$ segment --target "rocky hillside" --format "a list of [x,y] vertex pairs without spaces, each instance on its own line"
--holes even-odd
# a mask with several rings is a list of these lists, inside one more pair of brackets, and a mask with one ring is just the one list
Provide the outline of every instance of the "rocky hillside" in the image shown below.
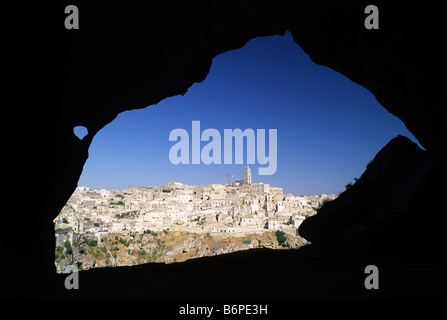
[[88,237],[82,237],[73,247],[67,242],[56,248],[55,262],[58,273],[66,273],[74,266],[81,270],[86,270],[92,268],[128,266],[154,262],[161,263],[169,263],[180,262],[199,257],[217,255],[260,247],[284,249],[295,249],[304,245],[307,241],[296,235],[274,231],[266,231],[261,234],[250,234],[243,237],[238,237],[223,235],[212,235],[208,233],[197,234],[184,231],[169,231],[165,230],[161,232],[146,231],[142,233],[134,232],[124,233],[112,233],[102,238],[99,244],[96,238]]
[[383,246],[381,250],[390,248],[390,243],[399,244],[400,249],[412,247],[414,251],[414,245],[409,246],[407,241],[415,242],[415,232],[423,239],[422,232],[427,232],[425,239],[441,232],[436,230],[436,225],[420,218],[431,210],[429,204],[432,199],[440,199],[436,194],[441,190],[433,177],[441,178],[433,173],[433,168],[428,165],[428,154],[409,139],[399,135],[382,148],[367,166],[365,171],[357,181],[333,201],[327,203],[318,210],[317,214],[303,221],[298,230],[300,235],[314,244],[329,246],[341,245],[378,247],[379,241]]

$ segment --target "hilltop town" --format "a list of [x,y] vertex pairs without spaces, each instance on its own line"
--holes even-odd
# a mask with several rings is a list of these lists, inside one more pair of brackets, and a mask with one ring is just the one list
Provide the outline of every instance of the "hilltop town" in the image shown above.
[[129,187],[125,190],[92,189],[85,187],[78,187],[60,213],[54,221],[56,237],[56,257],[55,261],[58,272],[64,272],[68,266],[74,265],[82,269],[97,267],[128,265],[150,262],[177,262],[196,257],[219,254],[258,247],[283,247],[296,248],[304,244],[305,240],[298,236],[297,229],[305,218],[314,214],[324,201],[333,200],[335,195],[296,196],[291,194],[283,194],[282,188],[262,183],[251,183],[251,169],[247,166],[244,180],[238,179],[232,184],[191,185],[175,182],[168,183],[160,187]]

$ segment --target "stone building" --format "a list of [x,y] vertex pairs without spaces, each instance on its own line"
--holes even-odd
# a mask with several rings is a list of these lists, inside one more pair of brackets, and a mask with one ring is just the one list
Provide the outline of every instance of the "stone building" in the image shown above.
[[248,163],[245,171],[245,184],[250,185],[252,183],[251,172],[250,167],[249,169]]
[[278,219],[276,218],[268,218],[267,223],[267,228],[270,230],[277,230],[279,227],[280,223]]

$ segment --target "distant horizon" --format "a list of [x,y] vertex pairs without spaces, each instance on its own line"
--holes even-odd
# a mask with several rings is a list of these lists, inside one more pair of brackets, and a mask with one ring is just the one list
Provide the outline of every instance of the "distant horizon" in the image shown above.
[[[209,74],[203,82],[192,85],[186,94],[166,98],[157,104],[145,108],[122,112],[115,119],[96,134],[89,149],[89,155],[78,183],[93,189],[121,189],[127,186],[162,185],[168,181],[182,181],[188,185],[226,184],[227,178],[219,175],[232,174],[236,178],[244,179],[244,171],[248,161],[246,152],[242,164],[191,164],[174,164],[170,162],[169,153],[175,142],[169,141],[170,132],[178,127],[190,133],[192,121],[200,121],[201,129],[212,128],[221,133],[228,128],[277,130],[277,169],[273,175],[258,175],[259,162],[250,165],[253,182],[260,182],[283,188],[284,192],[297,195],[338,194],[345,190],[345,186],[363,173],[367,164],[388,142],[399,134],[407,137],[420,146],[418,142],[401,121],[380,105],[371,92],[332,69],[313,63],[307,55],[294,41],[290,33],[283,36],[258,37],[248,42],[244,47],[218,55],[213,59]],[[202,148],[208,143],[203,141],[199,143]]]
[[[165,187],[169,183],[180,183],[189,186],[200,186],[221,185],[225,186],[229,184],[225,183],[214,182],[205,184],[201,183],[197,184],[189,184],[184,182],[178,181],[169,181],[162,185],[129,185],[121,187],[115,188],[93,187],[85,185],[78,185],[77,188],[86,188],[96,190],[116,190],[123,191],[130,187],[149,187],[147,188],[154,187]],[[337,193],[325,193],[327,192],[308,194],[296,194],[292,192],[286,192],[283,186],[273,185],[259,181],[250,183],[253,184],[259,183],[268,184],[272,187],[278,187],[283,189],[283,194],[292,194],[296,196],[304,196],[319,195],[324,194],[329,195],[333,194],[338,196],[344,190]],[[235,181],[230,184],[232,185]]]
[[[111,188],[95,188],[83,185],[78,185],[77,188],[86,188],[94,190],[116,190],[123,191],[130,187],[140,188],[157,188],[166,187],[167,184],[172,183],[178,183],[189,186],[204,186],[217,185],[221,185],[225,186],[229,184],[225,183],[221,183],[201,184],[189,184],[179,181],[171,181],[167,182],[163,185],[129,185],[121,189],[122,188],[114,189],[116,188],[109,189]],[[295,196],[309,196],[326,194],[327,195],[331,195],[333,194],[338,196],[338,194],[332,193],[309,194],[300,194],[298,195],[291,192],[285,192],[284,188],[280,186],[274,185],[276,186],[273,186],[269,184],[270,187],[281,188],[283,189],[283,194],[292,194]],[[258,182],[252,182],[251,184],[261,183],[266,184],[266,183],[260,181]],[[237,180],[239,180],[240,179],[235,179],[235,180],[231,185]]]

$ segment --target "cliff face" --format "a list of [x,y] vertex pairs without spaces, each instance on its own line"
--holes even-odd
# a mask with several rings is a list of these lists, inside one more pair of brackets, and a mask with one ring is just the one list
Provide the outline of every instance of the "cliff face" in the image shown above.
[[[376,178],[369,174],[361,179],[372,186],[363,190],[376,191],[374,204],[381,202],[385,212],[404,211],[415,198],[412,192],[437,181],[445,173],[446,155],[446,139],[442,109],[445,104],[443,77],[446,73],[446,48],[441,40],[445,27],[436,3],[414,6],[385,1],[375,1],[380,11],[380,30],[365,30],[364,25],[366,1],[308,2],[284,1],[166,2],[89,1],[80,3],[80,29],[72,32],[63,28],[64,8],[71,3],[28,5],[26,11],[19,7],[8,9],[6,20],[10,31],[5,37],[5,60],[9,68],[3,73],[7,81],[8,109],[13,112],[6,117],[13,127],[6,136],[7,159],[15,175],[7,185],[18,193],[24,186],[29,196],[17,195],[12,202],[18,204],[2,221],[11,232],[3,235],[5,241],[13,236],[17,245],[4,254],[17,264],[10,266],[10,272],[35,278],[44,278],[54,273],[54,230],[52,222],[74,190],[88,155],[88,148],[95,134],[122,111],[149,106],[167,97],[185,93],[192,84],[205,80],[214,56],[225,51],[239,48],[253,37],[280,34],[287,30],[315,63],[330,67],[371,91],[384,108],[400,118],[425,148],[429,157],[418,151],[414,151],[415,159],[392,161],[389,168],[386,163],[373,165],[379,175],[381,168],[398,169],[399,174],[388,178]],[[363,230],[382,216],[378,205],[366,210],[362,217],[347,217],[334,236],[339,240],[357,237],[359,228]],[[328,242],[315,225],[325,226],[323,222],[311,226],[311,219],[302,229],[306,236],[317,241]],[[344,197],[338,203],[353,214],[366,206]],[[422,221],[437,221],[442,215],[443,210],[439,203],[434,203],[430,220],[423,216]],[[88,135],[81,140],[73,135],[73,126],[86,126]],[[17,219],[24,221],[19,230],[28,237],[15,237]],[[381,185],[398,199],[396,203],[382,191]],[[37,267],[30,269],[24,261],[32,259]],[[324,221],[329,214],[319,214],[314,221]],[[359,191],[359,197],[365,197],[366,191]],[[27,248],[27,255],[16,249]],[[351,194],[360,187],[357,183]],[[7,288],[16,288],[13,283]]]
[[299,234],[314,243],[328,245],[337,245],[349,243],[354,243],[358,245],[363,241],[377,241],[385,235],[380,233],[384,225],[399,221],[404,225],[407,220],[417,219],[417,215],[405,215],[406,212],[411,211],[411,202],[420,196],[418,189],[430,170],[427,153],[421,149],[407,138],[402,136],[397,136],[384,147],[367,166],[365,171],[355,184],[342,193],[334,201],[327,203],[319,209],[317,214],[306,219],[299,227]]
[[208,233],[197,234],[184,231],[167,231],[163,232],[146,234],[140,233],[121,233],[111,234],[101,239],[100,244],[94,239],[83,238],[75,244],[70,255],[61,246],[56,249],[57,254],[55,262],[57,273],[66,273],[74,267],[84,270],[95,268],[113,267],[138,265],[146,263],[169,263],[182,262],[201,257],[208,257],[257,248],[282,249],[296,249],[308,243],[303,239],[293,234],[286,234],[286,243],[280,246],[274,231],[269,231],[259,234],[249,234],[239,237],[212,234]]

